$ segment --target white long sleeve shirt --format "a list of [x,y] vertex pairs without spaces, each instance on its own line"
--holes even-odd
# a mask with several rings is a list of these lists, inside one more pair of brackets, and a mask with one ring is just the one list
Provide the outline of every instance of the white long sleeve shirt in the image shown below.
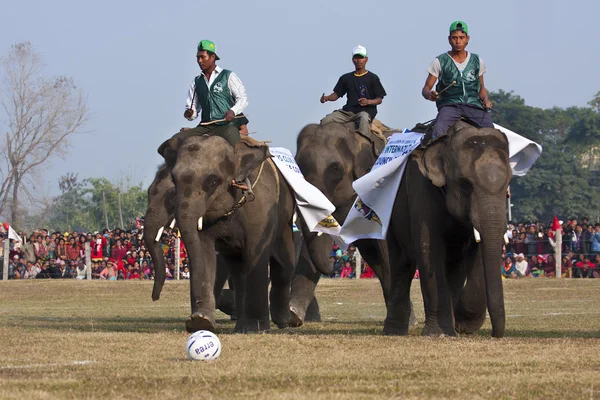
[[[243,110],[249,105],[245,88],[242,82],[234,72],[231,72],[228,79],[228,86],[235,103],[230,109],[237,115],[243,112]],[[189,89],[186,101],[186,109],[193,109],[193,115],[187,119],[191,121],[197,118],[201,108],[200,103],[195,91],[195,78]],[[209,89],[216,79],[216,78],[224,69],[216,65],[215,69],[212,73],[209,81],[203,73],[200,75]]]

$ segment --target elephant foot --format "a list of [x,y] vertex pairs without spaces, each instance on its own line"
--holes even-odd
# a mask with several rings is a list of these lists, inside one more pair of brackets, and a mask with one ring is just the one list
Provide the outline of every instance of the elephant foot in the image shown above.
[[270,330],[270,322],[268,319],[264,320],[244,319],[243,321],[237,320],[235,329],[236,333],[241,333],[245,334],[250,333],[268,333]]
[[289,326],[292,327],[299,327],[303,325],[303,320],[298,311],[295,307],[290,307],[290,321]]
[[386,318],[384,322],[383,335],[390,336],[404,336],[408,335],[408,326],[400,322],[390,320],[390,319]]
[[217,329],[216,328],[214,322],[208,317],[202,314],[196,313],[190,316],[186,322],[186,330],[191,333],[201,330],[207,330],[213,332]]
[[321,319],[320,310],[315,296],[307,308],[306,313],[304,319],[305,322],[321,322]]
[[426,324],[422,332],[422,336],[437,337],[442,337],[446,336],[453,337],[457,336],[457,334],[453,327],[444,329],[438,325],[430,325]]
[[286,309],[285,315],[280,315],[283,313],[271,313],[272,317],[272,321],[279,329],[283,329],[289,327],[291,319],[290,315],[290,311],[288,313]]
[[235,301],[234,292],[229,289],[223,289],[219,297],[217,308],[224,313],[231,316],[235,313]]

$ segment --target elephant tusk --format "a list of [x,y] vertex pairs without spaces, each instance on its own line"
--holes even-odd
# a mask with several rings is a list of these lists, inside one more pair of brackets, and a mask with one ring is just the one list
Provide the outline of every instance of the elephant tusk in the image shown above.
[[322,232],[318,232],[317,235],[318,237],[322,235],[324,233]]
[[170,229],[173,229],[175,227],[176,219],[174,218],[171,223],[170,225]]
[[200,232],[203,228],[203,217],[200,217],[198,220],[198,229]]
[[506,245],[510,244],[509,243],[509,239],[507,233],[505,233],[504,236],[504,240]]
[[294,225],[297,219],[297,215],[296,211],[293,215],[292,223],[293,221]]
[[155,238],[155,242],[159,242],[161,237],[164,230],[164,226],[163,228],[162,225],[158,232]]
[[474,232],[474,236],[477,243],[481,242],[481,239],[480,234],[475,227],[474,229],[473,227]]

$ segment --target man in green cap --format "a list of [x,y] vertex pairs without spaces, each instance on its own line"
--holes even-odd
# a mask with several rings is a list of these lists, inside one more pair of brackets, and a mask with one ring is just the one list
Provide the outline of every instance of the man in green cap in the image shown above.
[[321,124],[324,125],[332,122],[343,123],[354,122],[358,123],[358,131],[367,138],[371,138],[370,124],[377,114],[377,105],[381,104],[383,97],[387,96],[378,76],[365,68],[368,61],[367,49],[361,45],[357,45],[352,52],[352,61],[355,67],[355,71],[342,75],[339,79],[331,94],[327,96],[323,94],[320,100],[321,103],[337,100],[347,94],[347,101],[341,110],[336,110],[321,120]]
[[[463,116],[478,127],[494,127],[488,111],[493,106],[488,97],[488,93],[485,87],[483,75],[487,71],[483,60],[476,54],[465,51],[470,39],[467,23],[460,21],[455,21],[450,26],[448,40],[451,46],[451,50],[438,56],[431,64],[428,69],[429,74],[422,92],[423,97],[428,100],[436,102],[438,113],[433,134],[434,138],[444,135],[448,129]],[[436,82],[438,82],[435,90],[431,90]]]
[[[245,87],[235,73],[217,66],[215,62],[220,59],[216,53],[216,45],[210,40],[201,40],[198,45],[196,57],[202,73],[195,78],[188,92],[184,117],[191,121],[195,119],[200,115],[202,122],[195,128],[182,130],[173,136],[183,139],[191,136],[212,135],[221,136],[234,146],[240,139],[240,127],[248,122],[245,117],[235,118],[247,107],[248,103]],[[168,141],[165,141],[158,149],[159,154],[163,155]]]

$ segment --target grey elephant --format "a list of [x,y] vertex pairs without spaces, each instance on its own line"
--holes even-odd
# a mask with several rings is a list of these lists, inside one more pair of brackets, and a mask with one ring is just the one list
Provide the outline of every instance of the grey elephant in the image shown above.
[[447,135],[433,140],[426,146],[415,150],[409,159],[395,200],[387,239],[393,277],[384,329],[384,334],[403,335],[408,332],[410,284],[417,266],[419,270],[426,317],[423,335],[454,335],[458,332],[471,333],[480,328],[485,320],[487,305],[492,326],[492,337],[503,337],[505,330],[505,314],[502,283],[499,266],[506,227],[506,192],[512,173],[509,161],[508,141],[503,133],[493,128],[476,128],[459,120]]
[[[374,143],[355,132],[355,128],[351,123],[347,126],[336,123],[331,123],[326,125],[310,124],[303,128],[297,139],[297,151],[295,159],[306,180],[319,189],[332,202],[336,209],[333,215],[340,224],[344,222],[354,202],[356,195],[352,187],[352,182],[369,172],[385,144],[383,140]],[[319,235],[309,231],[303,220],[299,218],[299,226],[302,232],[304,242],[292,285],[292,296],[290,306],[292,317],[291,326],[301,326],[305,320],[321,320],[314,292],[322,272],[331,273],[330,254],[334,240],[327,234]],[[356,245],[365,261],[371,266],[380,281],[385,300],[390,289],[390,271],[387,244],[382,240],[368,240],[357,240]]]
[[[236,332],[253,332],[270,330],[269,307],[273,321],[280,328],[288,326],[290,318],[289,307],[290,289],[295,257],[292,224],[295,202],[292,191],[273,163],[267,146],[244,137],[234,147],[221,137],[195,136],[186,139],[172,138],[162,145],[166,163],[172,166],[171,173],[175,187],[175,217],[188,253],[190,264],[190,293],[192,313],[185,325],[189,332],[200,330],[215,330],[215,298],[214,291],[217,269],[217,251],[231,273],[235,288]],[[235,183],[247,180],[251,183],[251,190],[243,193]],[[268,287],[271,281],[270,307]]]
[[[152,295],[154,302],[159,299],[166,277],[166,265],[160,239],[165,226],[174,225],[175,211],[175,186],[171,177],[171,167],[163,163],[158,169],[154,180],[148,189],[148,205],[144,220],[144,241],[153,261],[155,273]],[[214,290],[217,308],[226,313],[231,315],[233,311],[232,296],[228,290],[221,292],[229,275],[229,271],[224,261],[219,258],[219,265],[223,266],[217,269]]]

